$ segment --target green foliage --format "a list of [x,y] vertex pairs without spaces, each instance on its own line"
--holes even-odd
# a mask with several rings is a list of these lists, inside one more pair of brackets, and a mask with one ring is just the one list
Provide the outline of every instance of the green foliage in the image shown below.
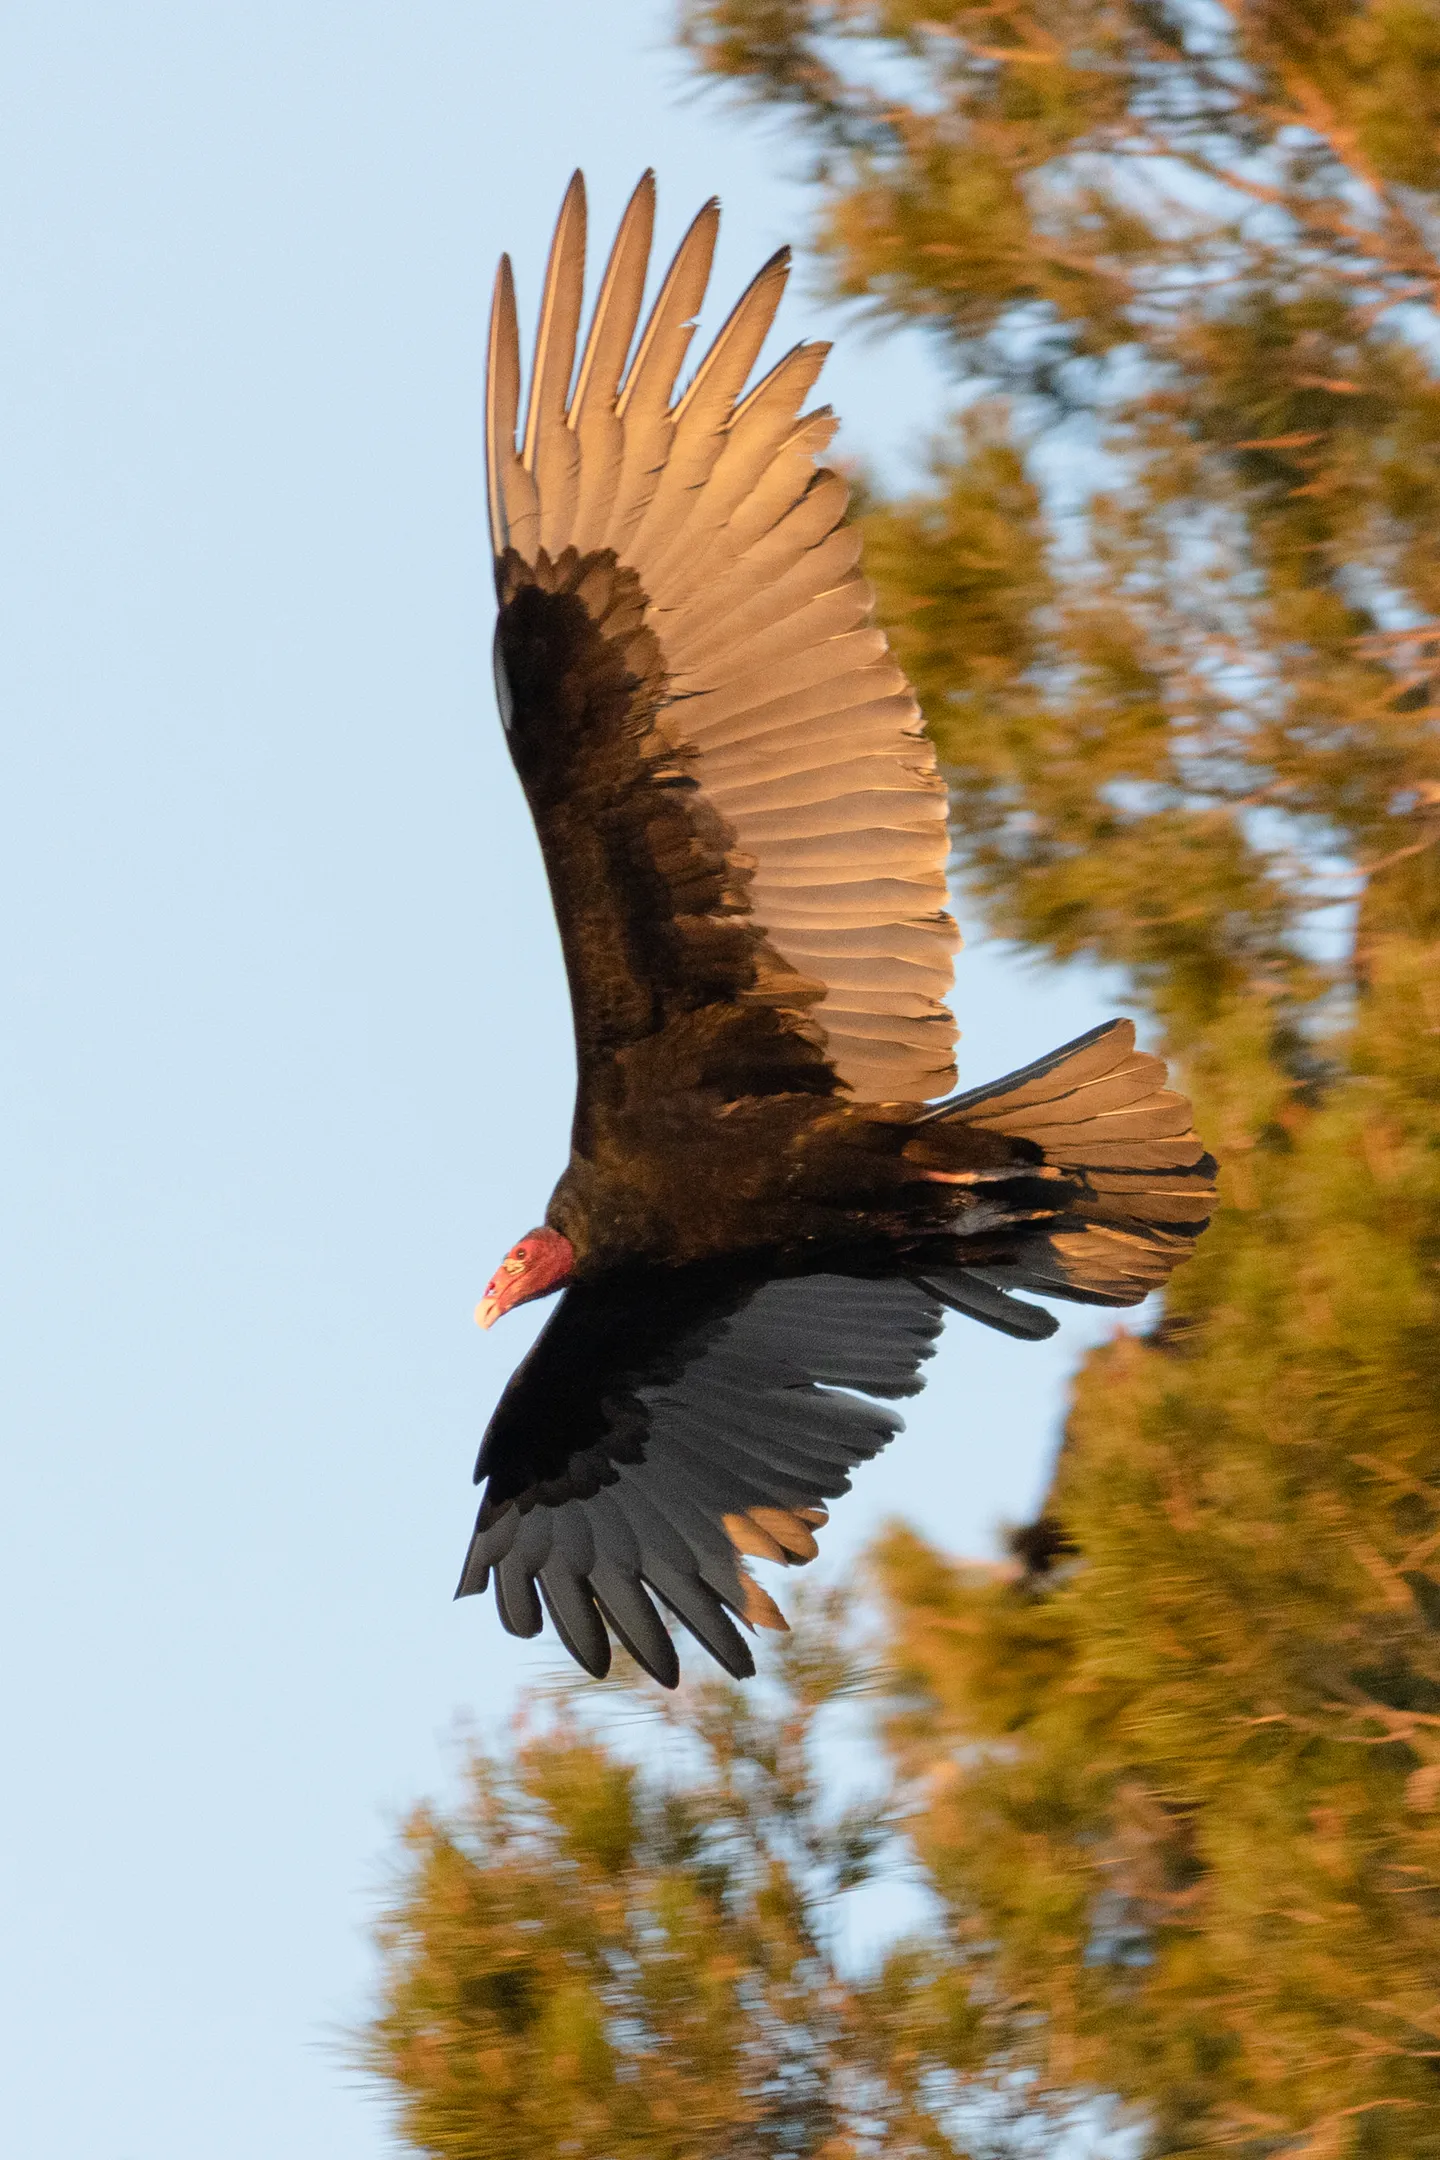
[[993,1961],[992,1989],[1017,2020],[995,2043],[1028,2055],[1048,2083],[1116,2090],[1150,2120],[1149,2152],[1440,2154],[1440,1296],[1440,1095],[1434,1050],[1440,946],[1433,934],[1422,976],[1406,951],[1366,1012],[1363,1079],[1288,1117],[1283,1141],[1258,1153],[1248,1195],[1179,1283],[1157,1337],[1115,1340],[1084,1371],[1050,1502],[1082,1556],[1035,1580],[946,1564],[907,1532],[892,1532],[877,1557],[909,1703],[891,1729],[899,1760],[931,1782],[917,1838],[961,1934]]
[[[820,245],[838,291],[936,332],[971,403],[921,497],[870,512],[867,537],[882,607],[955,781],[955,813],[973,893],[994,927],[1054,959],[1083,954],[1131,969],[1176,1045],[1216,1073],[1238,1057],[1253,1124],[1270,1122],[1273,1092],[1243,1048],[1259,1035],[1293,1082],[1310,1010],[1334,989],[1334,971],[1314,966],[1313,917],[1335,899],[1337,866],[1383,855],[1420,835],[1436,766],[1431,674],[1440,592],[1440,386],[1434,376],[1440,192],[1424,197],[1438,138],[1420,122],[1440,101],[1440,19],[1430,7],[1307,0],[1242,9],[1182,0],[689,0],[686,37],[703,69],[797,112],[822,148]],[[1044,483],[1068,462],[1069,507]],[[1220,1114],[1246,1120],[1230,1085]]]
[[[834,1596],[787,1640],[768,1699],[716,1680],[661,1702],[647,1682],[576,1692],[501,1760],[475,1758],[455,1814],[419,1808],[406,1829],[404,1869],[382,1935],[385,1997],[364,2041],[364,2059],[399,2095],[399,2128],[414,2147],[447,2160],[511,2160],[568,2154],[598,2160],[719,2160],[965,2156],[948,2123],[958,2070],[974,2057],[978,2018],[934,1945],[903,1943],[866,1975],[846,1974],[837,1958],[838,1897],[881,1872],[894,1839],[889,1798],[835,1805],[816,1753],[816,1724],[859,1688],[863,1676],[838,1646],[843,1617]],[[639,1769],[596,1734],[595,1705],[633,1712],[630,1737],[659,1768]]]
[[925,1794],[914,1835],[939,1891],[992,2072],[1031,2070],[1033,2095],[1112,2091],[1130,2107],[1152,2154],[1440,2156],[1440,730],[1434,676],[1440,651],[1440,14],[1411,0],[871,0],[692,0],[686,34],[702,68],[795,115],[821,149],[822,242],[837,289],[938,336],[967,402],[916,498],[865,512],[878,598],[948,765],[971,902],[995,928],[1053,959],[1082,954],[1125,968],[1180,1061],[1222,1165],[1225,1207],[1146,1339],[1117,1338],[1082,1371],[1048,1509],[1064,1530],[1044,1566],[999,1571],[954,1564],[897,1530],[876,1557],[906,1699],[889,1726],[897,1765]]

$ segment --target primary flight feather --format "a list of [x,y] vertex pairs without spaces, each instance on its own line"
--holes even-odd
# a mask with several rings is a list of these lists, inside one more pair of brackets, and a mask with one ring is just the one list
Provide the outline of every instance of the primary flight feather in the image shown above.
[[743,1626],[785,1625],[744,1559],[803,1562],[851,1470],[900,1429],[887,1401],[917,1392],[946,1308],[1031,1340],[1057,1324],[1015,1290],[1108,1305],[1133,1305],[1163,1282],[1209,1218],[1215,1172],[1159,1059],[1136,1052],[1131,1024],[1118,1020],[987,1087],[954,1097],[954,1023],[946,1002],[958,932],[946,905],[946,792],[912,692],[875,624],[843,481],[819,462],[835,426],[828,409],[803,410],[827,347],[802,343],[745,390],[783,291],[787,252],[763,265],[679,397],[675,393],[711,268],[719,206],[700,210],[641,324],[655,208],[648,173],[627,207],[581,344],[587,206],[579,173],[568,188],[550,253],[524,407],[513,274],[502,259],[492,308],[487,389],[487,467],[499,613],[494,660],[500,713],[544,853],[572,994],[579,1076],[570,1161],[539,1226],[513,1247],[485,1292],[480,1321],[561,1287],[562,1300],[501,1398],[476,1465],[486,1487],[459,1594],[494,1588],[503,1625],[531,1636],[549,1615],[566,1648],[594,1674],[607,1670],[614,1636],[664,1685],[679,1675],[666,1609],[737,1677],[754,1670]]

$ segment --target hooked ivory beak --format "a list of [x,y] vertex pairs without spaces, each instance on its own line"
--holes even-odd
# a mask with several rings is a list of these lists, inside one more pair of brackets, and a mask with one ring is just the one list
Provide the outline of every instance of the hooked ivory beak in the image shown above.
[[475,1312],[476,1323],[487,1330],[504,1312],[562,1286],[569,1278],[574,1261],[574,1250],[567,1238],[546,1225],[528,1233],[512,1248],[492,1277]]

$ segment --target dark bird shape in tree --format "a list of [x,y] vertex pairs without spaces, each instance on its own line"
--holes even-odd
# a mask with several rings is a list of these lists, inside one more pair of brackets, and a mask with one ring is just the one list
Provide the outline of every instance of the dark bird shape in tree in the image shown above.
[[579,355],[587,210],[578,173],[567,191],[549,259],[521,434],[519,339],[510,263],[501,260],[491,317],[487,409],[489,491],[499,609],[495,654],[499,709],[542,846],[570,981],[579,1071],[571,1156],[540,1226],[516,1244],[486,1289],[480,1321],[563,1286],[563,1299],[505,1390],[479,1451],[484,1495],[458,1594],[494,1589],[505,1628],[533,1636],[545,1611],[579,1663],[603,1675],[614,1636],[663,1685],[679,1675],[664,1606],[735,1676],[754,1671],[743,1625],[785,1626],[744,1559],[803,1562],[850,1472],[901,1429],[889,1401],[916,1393],[947,1308],[1029,1341],[1057,1325],[1017,1290],[1115,1307],[1136,1304],[1188,1253],[1211,1211],[1214,1168],[1158,1058],[1136,1052],[1131,1023],[1116,1020],[991,1085],[954,1096],[954,1023],[945,1002],[959,933],[946,905],[946,792],[914,698],[873,617],[843,480],[820,463],[835,421],[804,406],[828,347],[801,343],[746,390],[788,276],[785,250],[760,269],[678,399],[673,395],[711,269],[719,206],[708,202],[688,230],[641,328],[655,201],[648,173],[626,208]]

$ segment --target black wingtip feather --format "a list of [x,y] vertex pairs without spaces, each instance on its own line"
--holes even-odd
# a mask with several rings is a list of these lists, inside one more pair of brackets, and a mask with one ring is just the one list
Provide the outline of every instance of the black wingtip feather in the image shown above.
[[468,1555],[453,1597],[456,1601],[469,1596],[483,1594],[489,1587],[491,1569],[488,1565],[474,1566]]
[[634,1662],[662,1687],[672,1691],[678,1686],[680,1675],[678,1656],[670,1636],[656,1615],[657,1636],[644,1647],[635,1639],[633,1631],[622,1624],[609,1603],[597,1591],[596,1598],[606,1622],[616,1638]]
[[741,1680],[753,1677],[756,1669],[753,1656],[748,1646],[713,1594],[706,1590],[703,1602],[693,1594],[706,1588],[697,1582],[690,1586],[692,1603],[702,1603],[703,1621],[689,1613],[657,1587],[657,1594],[694,1637],[734,1679]]
[[512,1551],[500,1560],[494,1571],[496,1602],[505,1631],[527,1640],[540,1633],[543,1625],[543,1616],[534,1577],[530,1570]]
[[612,1654],[610,1638],[586,1584],[579,1583],[566,1574],[550,1581],[543,1572],[539,1579],[539,1588],[557,1635],[572,1658],[594,1678],[603,1679],[609,1672]]

